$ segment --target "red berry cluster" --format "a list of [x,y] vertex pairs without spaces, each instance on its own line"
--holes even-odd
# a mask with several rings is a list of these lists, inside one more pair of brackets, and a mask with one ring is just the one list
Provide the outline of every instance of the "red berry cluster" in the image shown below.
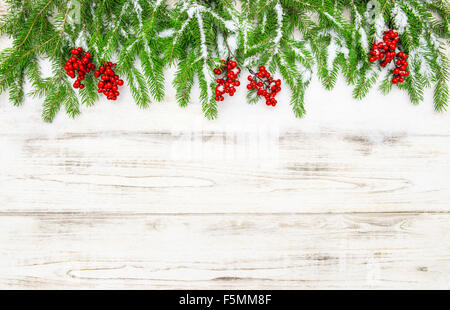
[[266,104],[269,105],[276,106],[277,102],[275,97],[281,90],[281,80],[274,80],[264,66],[261,66],[257,74],[251,71],[249,72],[253,74],[253,76],[249,74],[248,79],[250,83],[247,85],[247,89],[251,90],[253,89],[257,89],[257,94],[266,98]]
[[90,71],[95,69],[95,65],[91,61],[91,54],[87,51],[84,55],[81,47],[71,49],[71,53],[75,56],[71,56],[64,67],[66,71],[67,75],[69,75],[72,79],[75,78],[76,72],[78,75],[77,80],[74,82],[73,87],[83,89],[85,85],[80,82],[85,79],[85,74],[90,72]]
[[409,71],[407,71],[408,63],[406,60],[408,58],[407,54],[403,53],[404,52],[400,52],[396,55],[397,59],[396,63],[396,67],[394,70],[394,75],[395,75],[392,81],[393,84],[402,83],[404,82],[404,77],[405,77],[409,76]]
[[118,76],[113,69],[117,64],[110,62],[106,62],[101,66],[100,66],[98,70],[93,73],[96,78],[101,77],[101,81],[98,82],[98,93],[102,93],[106,96],[108,100],[116,100],[120,93],[118,91],[118,86],[122,86],[124,82]]
[[[227,93],[231,96],[235,96],[234,95],[236,91],[236,87],[240,87],[240,82],[237,78],[241,71],[236,62],[232,60],[226,61],[222,59],[220,67],[213,70],[215,75],[222,76],[216,80],[217,84],[216,89],[216,93],[215,101],[223,101],[224,99],[223,95]],[[233,70],[236,69],[236,72]]]
[[373,44],[372,49],[370,55],[369,61],[373,63],[378,60],[382,60],[381,65],[383,67],[385,67],[396,58],[397,59],[396,63],[397,67],[394,71],[395,76],[392,81],[393,84],[401,83],[405,82],[403,77],[410,75],[407,69],[408,63],[405,61],[408,57],[406,53],[400,52],[396,53],[397,45],[399,41],[399,34],[392,29],[390,30],[386,30],[383,38],[383,42]]

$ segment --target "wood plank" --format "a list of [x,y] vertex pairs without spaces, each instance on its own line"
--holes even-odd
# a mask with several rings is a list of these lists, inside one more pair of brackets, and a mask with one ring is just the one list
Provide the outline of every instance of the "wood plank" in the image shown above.
[[98,212],[100,213],[27,213],[1,213],[0,220],[0,287],[7,288],[150,288],[242,289],[246,288],[299,289],[319,287],[324,288],[429,288],[450,289],[450,254],[449,214],[327,214],[259,215],[250,214],[166,215]]
[[248,133],[234,135],[222,132],[194,132],[185,136],[167,132],[109,132],[96,131],[88,133],[66,133],[48,137],[38,133],[29,138],[11,133],[2,135],[2,145],[6,151],[0,175],[0,202],[3,211],[111,211],[132,210],[136,212],[165,213],[282,212],[422,212],[450,211],[450,189],[448,185],[450,150],[450,135],[422,135],[392,136],[376,141],[367,136],[331,133],[304,134],[300,132],[288,132],[258,145],[258,137]]

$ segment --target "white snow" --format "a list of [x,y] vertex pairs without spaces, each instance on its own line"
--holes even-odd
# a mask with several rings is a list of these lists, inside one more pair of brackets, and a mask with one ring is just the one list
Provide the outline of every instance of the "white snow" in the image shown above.
[[282,36],[283,17],[283,9],[280,2],[278,1],[274,8],[277,14],[277,23],[278,27],[277,30],[277,34],[274,40],[274,44],[277,45],[278,45],[281,40]]
[[186,12],[187,12],[189,18],[192,18],[197,11],[197,6],[193,5],[194,6],[189,7]]
[[258,60],[259,62],[259,57],[260,55],[258,54],[256,55],[254,55],[250,57],[245,58],[244,65],[246,67],[254,65]]
[[327,66],[330,71],[333,69],[334,62],[337,57],[341,54],[345,55],[343,56],[347,58],[348,58],[349,51],[347,47],[343,46],[341,42],[337,42],[337,33],[333,31],[330,31],[331,39],[330,43],[327,48]]
[[218,55],[219,58],[225,59],[227,55],[227,48],[225,44],[225,40],[223,36],[222,32],[218,31],[217,34]]
[[432,79],[433,75],[433,71],[425,57],[425,55],[428,51],[427,41],[426,41],[424,37],[420,37],[420,44],[418,48],[410,50],[409,57],[409,61],[412,65],[413,67],[415,63],[416,63],[420,65],[419,73],[426,79],[428,80]]
[[225,27],[230,31],[234,32],[238,30],[237,29],[236,23],[232,20],[224,20]]
[[360,41],[362,48],[363,46],[364,51],[368,53],[369,51],[369,42],[367,36],[367,34],[364,28],[362,27],[360,27],[358,33],[359,31],[360,37]]
[[249,23],[248,23],[247,19],[244,19],[242,23],[242,30],[243,44],[244,54],[246,54],[248,50],[249,46],[248,45],[248,33],[251,28]]
[[164,38],[170,37],[177,32],[172,28],[168,28],[170,29],[166,29],[162,31],[158,34],[159,37]]
[[203,74],[207,84],[207,97],[208,103],[210,99],[211,101],[212,96],[213,96],[211,87],[212,83],[212,79],[211,70],[209,70],[208,61],[208,52],[204,27],[203,20],[201,15],[199,11],[196,12],[196,16],[199,26],[200,30],[201,52],[204,62],[202,69]]
[[204,28],[203,20],[201,15],[198,11],[196,14],[196,16],[200,30],[201,49],[201,53],[203,58],[206,59],[208,58],[208,52],[206,42],[206,38]]
[[139,22],[139,28],[142,28],[142,7],[140,5],[138,0],[131,0],[135,10],[135,12]]
[[400,6],[396,3],[392,11],[392,13],[394,16],[394,22],[397,29],[396,29],[398,33],[403,34],[408,25],[408,20],[407,16],[404,11],[400,8]]
[[266,26],[267,20],[267,14],[264,14],[262,22],[262,26],[263,32]]
[[80,47],[81,47],[86,50],[90,49],[89,48],[87,42],[88,35],[83,29],[79,34],[75,42],[75,46]]
[[120,32],[127,40],[129,36],[128,33],[129,32],[127,32],[123,29],[121,29]]
[[268,63],[272,63],[273,55],[278,54],[280,46],[280,42],[282,38],[283,32],[282,33],[283,21],[283,9],[280,2],[278,0],[277,3],[274,8],[276,12],[277,16],[277,25],[276,36],[273,41],[274,46],[273,51],[268,62]]
[[375,27],[376,37],[377,41],[381,41],[384,34],[384,32],[387,28],[384,18],[382,14],[379,14],[375,20]]
[[229,36],[227,41],[230,49],[234,55],[238,47],[238,42],[237,35],[235,34],[233,34]]
[[435,49],[440,49],[440,48],[442,44],[439,40],[434,34],[430,32],[429,34],[430,38],[430,41],[432,45],[433,45]]

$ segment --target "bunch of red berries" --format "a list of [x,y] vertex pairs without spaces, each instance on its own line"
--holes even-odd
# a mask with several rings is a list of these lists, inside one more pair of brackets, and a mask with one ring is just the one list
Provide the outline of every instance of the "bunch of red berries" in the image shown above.
[[369,61],[373,63],[378,60],[382,60],[381,65],[383,67],[385,67],[397,57],[396,63],[397,67],[394,71],[395,76],[392,81],[393,84],[401,83],[405,82],[403,77],[410,75],[408,71],[406,71],[408,64],[406,61],[408,55],[402,52],[396,53],[397,45],[399,41],[399,34],[392,29],[390,30],[386,30],[383,39],[383,41],[373,45],[371,50],[370,55]]
[[75,56],[71,56],[64,67],[67,73],[71,78],[75,78],[76,72],[78,75],[77,80],[74,82],[73,87],[83,89],[84,85],[80,82],[85,79],[85,74],[90,72],[90,71],[95,69],[95,65],[91,61],[91,54],[87,51],[84,55],[81,47],[76,48],[78,49],[73,48],[70,53]]
[[409,71],[407,71],[408,63],[406,60],[408,58],[407,54],[403,53],[404,52],[400,52],[395,56],[397,56],[396,67],[394,70],[394,77],[392,81],[393,84],[402,83],[404,82],[404,77],[410,76],[409,75]]
[[[231,96],[235,96],[234,95],[236,91],[236,87],[240,87],[240,81],[237,79],[241,71],[236,62],[232,60],[228,60],[228,62],[222,59],[220,67],[213,70],[216,75],[221,76],[216,80],[217,84],[216,89],[216,94],[215,101],[223,101],[224,99],[223,95],[227,93]],[[236,72],[233,70],[236,69]]]
[[118,76],[113,69],[117,64],[110,62],[106,62],[101,66],[100,66],[98,70],[93,73],[96,78],[101,77],[101,81],[98,82],[98,93],[102,93],[106,96],[108,100],[116,100],[119,95],[118,86],[122,86],[124,82]]
[[281,80],[274,80],[271,76],[269,72],[267,72],[264,66],[261,66],[257,74],[250,70],[251,75],[248,76],[249,83],[246,88],[250,90],[256,89],[259,96],[263,96],[266,100],[266,104],[268,105],[276,106],[277,102],[275,97],[281,90]]

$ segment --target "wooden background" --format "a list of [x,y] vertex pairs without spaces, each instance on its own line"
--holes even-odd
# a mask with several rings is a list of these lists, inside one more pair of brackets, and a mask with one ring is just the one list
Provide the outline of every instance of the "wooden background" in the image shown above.
[[[284,92],[280,105],[274,110],[263,105],[249,106],[244,103],[244,90],[240,90],[237,98],[220,104],[219,119],[211,121],[204,120],[195,92],[191,106],[184,109],[178,107],[170,83],[174,70],[168,70],[167,97],[163,103],[155,103],[147,110],[137,109],[126,89],[117,103],[102,101],[90,108],[83,107],[81,116],[72,121],[61,112],[53,124],[46,124],[40,118],[40,100],[27,99],[21,108],[12,107],[6,94],[0,95],[0,289],[21,288],[39,289],[56,288],[236,289],[389,288],[450,288],[450,113],[436,114],[432,108],[432,92],[426,92],[426,102],[416,107],[410,104],[406,95],[398,91],[385,98],[375,90],[362,102],[352,100],[350,88],[341,81],[333,92],[327,92],[315,80],[307,95],[307,116],[299,120],[294,118],[288,105],[288,91]],[[0,47],[9,43],[4,38]]]

